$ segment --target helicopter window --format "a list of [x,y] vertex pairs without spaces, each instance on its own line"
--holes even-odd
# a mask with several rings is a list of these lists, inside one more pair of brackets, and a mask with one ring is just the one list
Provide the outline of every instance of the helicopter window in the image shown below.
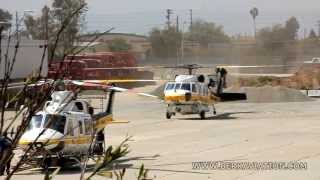
[[73,111],[80,112],[82,112],[84,109],[83,104],[80,102],[75,102],[75,106],[73,107]]
[[208,94],[208,88],[204,87],[204,95],[207,96]]
[[33,116],[28,127],[28,131],[29,130],[33,128],[40,128],[41,126],[41,124],[43,116],[41,115],[36,115],[34,116]]
[[190,91],[191,89],[190,84],[188,83],[184,83],[181,85],[181,89],[184,90]]
[[196,85],[194,84],[192,84],[192,92],[196,93],[197,91]]
[[203,95],[203,88],[200,84],[199,89],[199,94],[202,95]]
[[47,108],[51,103],[51,101],[47,101],[45,104],[45,108]]
[[208,85],[208,87],[215,87],[216,86],[216,82],[212,79],[210,79]]
[[205,86],[201,85],[202,91],[202,95],[205,96],[206,96],[207,93],[206,92],[207,88]]
[[180,89],[181,85],[181,83],[177,83],[176,85],[175,83],[175,90],[176,90]]
[[166,87],[166,90],[173,90],[174,88],[174,84],[172,83],[168,83]]
[[85,129],[85,133],[86,135],[90,135],[91,133],[92,128],[91,121],[90,120],[86,120],[84,121]]
[[83,125],[82,121],[78,121],[79,130],[79,134],[83,134]]
[[44,126],[42,127],[47,128],[49,128],[57,131],[63,134],[64,134],[64,130],[66,122],[66,118],[65,116],[55,115],[47,115],[45,120],[44,122]]
[[73,136],[74,134],[74,132],[73,123],[71,119],[68,120],[67,129],[67,134]]

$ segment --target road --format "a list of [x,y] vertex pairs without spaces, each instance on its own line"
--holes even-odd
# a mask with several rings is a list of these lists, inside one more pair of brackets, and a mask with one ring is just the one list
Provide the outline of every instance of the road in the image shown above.
[[[119,120],[130,120],[128,124],[111,125],[106,132],[108,145],[118,145],[127,135],[134,136],[129,143],[131,151],[119,164],[119,168],[124,167],[128,168],[125,179],[136,179],[140,165],[144,164],[149,171],[149,178],[162,180],[193,179],[239,179],[243,180],[268,179],[320,179],[320,122],[319,113],[320,101],[292,103],[270,103],[258,104],[242,102],[232,103],[221,103],[216,106],[218,115],[201,121],[198,116],[177,116],[170,120],[165,119],[165,105],[160,101],[155,99],[140,97],[130,94],[117,94],[114,110],[115,118]],[[248,170],[200,170],[192,168],[192,163],[197,161],[258,162],[271,161],[282,162],[299,161],[308,163],[308,170],[270,170],[266,171]],[[79,175],[77,172],[62,172],[55,179],[78,179]],[[12,179],[42,179],[43,175],[34,174],[32,175],[17,175]]]

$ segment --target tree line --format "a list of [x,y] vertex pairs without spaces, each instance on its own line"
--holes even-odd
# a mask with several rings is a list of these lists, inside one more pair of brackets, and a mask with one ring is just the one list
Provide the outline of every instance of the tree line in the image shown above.
[[[235,39],[225,32],[223,26],[217,24],[213,22],[209,22],[199,19],[193,22],[186,32],[182,32],[178,27],[172,26],[168,28],[162,29],[155,27],[149,32],[148,39],[151,45],[151,51],[149,51],[149,57],[163,58],[178,57],[182,56],[182,47],[184,52],[184,56],[190,56],[194,55],[194,48],[197,44],[202,52],[215,50],[209,45],[213,44],[221,44],[232,45]],[[300,26],[297,18],[291,17],[285,22],[268,27],[264,27],[256,31],[254,39],[255,46],[251,50],[250,54],[261,55],[265,56],[280,55],[292,56],[298,46],[302,48],[302,53],[316,53],[316,48],[320,46],[317,33],[311,29],[309,36],[301,40],[297,39]],[[48,40],[49,50],[54,42],[51,35],[57,33],[59,26],[71,12],[84,2],[84,0],[54,0],[51,7],[45,6],[42,10],[41,17],[27,16],[24,21],[26,28],[22,33],[26,36],[35,39]],[[69,26],[62,32],[61,41],[54,57],[58,58],[64,55],[74,46],[74,42],[79,41],[85,22],[85,16],[87,9],[84,9],[73,19]],[[118,38],[111,41],[106,48],[108,51],[130,51],[132,47],[123,39]],[[12,20],[12,15],[7,11],[0,9],[0,21],[9,22]],[[254,24],[258,15],[258,10],[252,9],[250,13],[254,19]],[[186,47],[186,44],[191,44],[191,46]],[[214,55],[213,53],[209,54]]]
[[[201,52],[210,52],[208,53],[198,53],[197,56],[215,56],[215,45],[221,45],[222,49],[234,48],[233,45],[238,39],[230,36],[224,31],[223,26],[215,24],[215,23],[202,20],[196,20],[187,32],[176,31],[178,29],[174,27],[163,29],[155,28],[150,32],[149,37],[152,48],[152,57],[163,58],[177,57],[183,47],[186,55],[192,57],[192,51],[196,51],[194,47],[190,46],[191,43],[198,45]],[[314,30],[311,30],[309,36],[299,40],[299,33],[300,25],[296,17],[291,17],[282,24],[278,24],[268,27],[263,27],[256,32],[254,37],[246,37],[242,38],[243,41],[247,41],[249,45],[248,48],[244,47],[241,53],[246,56],[283,56],[286,58],[295,56],[298,51],[297,48],[301,48],[301,52],[305,54],[316,51],[316,49],[320,47],[319,35],[316,34]],[[226,55],[230,54],[230,51],[225,50]],[[184,42],[184,46],[180,44]]]

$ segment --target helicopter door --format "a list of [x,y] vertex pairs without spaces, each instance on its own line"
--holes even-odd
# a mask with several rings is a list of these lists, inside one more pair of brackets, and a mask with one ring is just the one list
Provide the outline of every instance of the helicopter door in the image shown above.
[[80,118],[75,121],[76,123],[77,129],[76,127],[76,132],[78,137],[77,138],[77,143],[76,143],[79,148],[80,148],[79,151],[81,152],[85,151],[83,150],[84,146],[84,140],[85,136],[84,138],[85,133],[84,130],[85,132],[84,127],[84,122],[82,118]]
[[191,90],[192,94],[197,94],[198,93],[198,89],[197,84],[193,83],[191,85]]
[[75,148],[77,148],[76,144],[74,144],[74,140],[76,136],[75,135],[75,123],[74,125],[75,118],[71,116],[67,116],[67,123],[65,129],[65,139],[66,145],[64,149],[65,153],[68,153],[75,154]]
[[89,148],[90,144],[91,135],[92,133],[92,128],[91,130],[92,124],[90,127],[90,119],[87,119],[89,118],[82,115],[78,115],[75,121],[74,122],[76,123],[75,134],[77,136],[76,140],[77,139],[76,145],[77,145],[80,152],[82,153],[86,153]]

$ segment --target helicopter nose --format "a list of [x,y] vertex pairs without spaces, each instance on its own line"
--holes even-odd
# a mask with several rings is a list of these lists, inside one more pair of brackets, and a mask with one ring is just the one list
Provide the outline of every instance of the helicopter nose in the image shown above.
[[24,133],[19,142],[19,145],[26,148],[26,147],[30,147],[28,146],[33,145],[32,149],[33,148],[39,149],[40,148],[45,148],[46,150],[50,150],[54,149],[61,144],[63,136],[64,135],[59,132],[51,129],[42,129],[38,128],[40,129],[35,129],[28,131],[25,133]]

